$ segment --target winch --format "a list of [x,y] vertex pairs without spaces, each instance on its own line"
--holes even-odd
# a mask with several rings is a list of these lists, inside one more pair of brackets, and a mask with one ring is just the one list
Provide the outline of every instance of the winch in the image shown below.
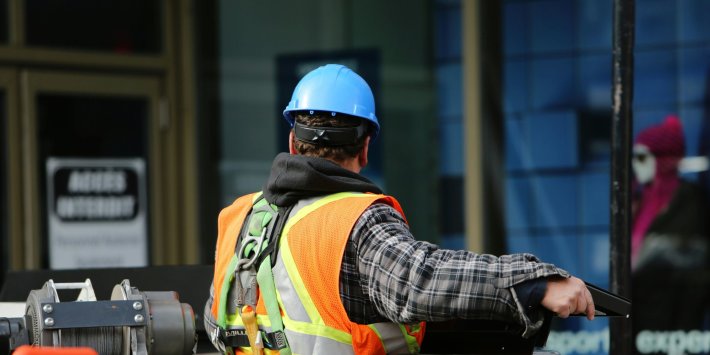
[[[41,289],[30,291],[25,306],[25,316],[17,318],[0,318],[0,354],[9,354],[21,345],[31,345],[45,347],[90,347],[102,355],[166,355],[191,354],[195,352],[196,343],[195,316],[191,306],[186,303],[180,303],[177,293],[170,291],[151,292],[139,290],[131,286],[128,278],[113,287],[110,300],[97,300],[90,279],[83,282],[57,283],[50,279]],[[60,301],[60,292],[63,296],[66,290],[80,291],[74,301]]]

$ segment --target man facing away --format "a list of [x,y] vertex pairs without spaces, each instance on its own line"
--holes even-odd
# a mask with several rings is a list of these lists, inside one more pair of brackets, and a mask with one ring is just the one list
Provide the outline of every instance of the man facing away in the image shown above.
[[241,197],[220,213],[214,277],[210,297],[205,308],[205,326],[214,345],[222,352],[244,353],[355,354],[418,353],[424,333],[426,321],[440,321],[460,318],[498,320],[517,325],[523,337],[531,337],[541,328],[545,314],[554,313],[564,318],[572,314],[585,314],[590,321],[594,316],[593,300],[583,281],[529,254],[496,256],[477,254],[469,251],[440,249],[436,245],[413,239],[400,204],[359,173],[368,164],[368,146],[380,131],[371,90],[361,77],[345,66],[330,64],[318,68],[303,76],[283,114],[292,128],[289,137],[289,153],[277,154],[263,191]]

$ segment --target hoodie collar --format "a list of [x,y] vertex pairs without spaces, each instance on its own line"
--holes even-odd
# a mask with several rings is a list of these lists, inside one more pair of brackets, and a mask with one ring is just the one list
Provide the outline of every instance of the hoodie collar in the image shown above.
[[270,175],[264,188],[264,196],[268,202],[280,206],[290,206],[302,199],[341,192],[361,192],[382,193],[379,187],[363,176],[346,169],[328,159],[298,155],[293,155],[286,153],[279,153],[273,161]]

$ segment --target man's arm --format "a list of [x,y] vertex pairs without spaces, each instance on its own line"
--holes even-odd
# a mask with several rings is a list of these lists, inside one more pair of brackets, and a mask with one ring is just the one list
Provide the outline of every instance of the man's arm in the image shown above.
[[[356,244],[362,287],[379,312],[391,320],[399,322],[410,322],[424,320],[443,320],[457,318],[493,319],[514,322],[524,326],[528,335],[541,327],[542,319],[541,313],[531,319],[512,288],[527,281],[554,276],[566,279],[570,275],[553,265],[541,262],[531,254],[517,254],[498,257],[469,252],[439,249],[436,245],[414,240],[405,222],[396,210],[384,204],[375,204],[368,209],[358,221],[352,233],[352,240]],[[558,296],[561,290],[566,290],[571,286],[567,281],[546,288],[540,304],[564,316],[563,305],[567,305],[567,310],[575,311],[582,305],[586,307],[587,303],[569,306],[569,297]]]
[[529,316],[536,311],[540,307],[544,307],[562,318],[567,318],[570,314],[582,313],[586,314],[588,319],[592,320],[594,317],[594,305],[591,294],[582,280],[575,277],[566,278],[565,277],[554,277],[540,278],[531,280],[515,285],[514,288],[519,300],[525,307],[526,312]]

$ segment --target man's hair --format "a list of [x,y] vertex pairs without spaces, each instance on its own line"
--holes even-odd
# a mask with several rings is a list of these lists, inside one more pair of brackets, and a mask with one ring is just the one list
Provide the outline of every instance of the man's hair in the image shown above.
[[[298,154],[309,156],[320,157],[330,159],[338,162],[342,162],[355,157],[363,149],[367,133],[353,144],[338,146],[331,146],[309,143],[293,138],[294,147]],[[295,122],[312,127],[356,127],[361,124],[362,119],[348,115],[338,114],[334,116],[330,113],[318,112],[311,114],[307,112],[295,114]]]

